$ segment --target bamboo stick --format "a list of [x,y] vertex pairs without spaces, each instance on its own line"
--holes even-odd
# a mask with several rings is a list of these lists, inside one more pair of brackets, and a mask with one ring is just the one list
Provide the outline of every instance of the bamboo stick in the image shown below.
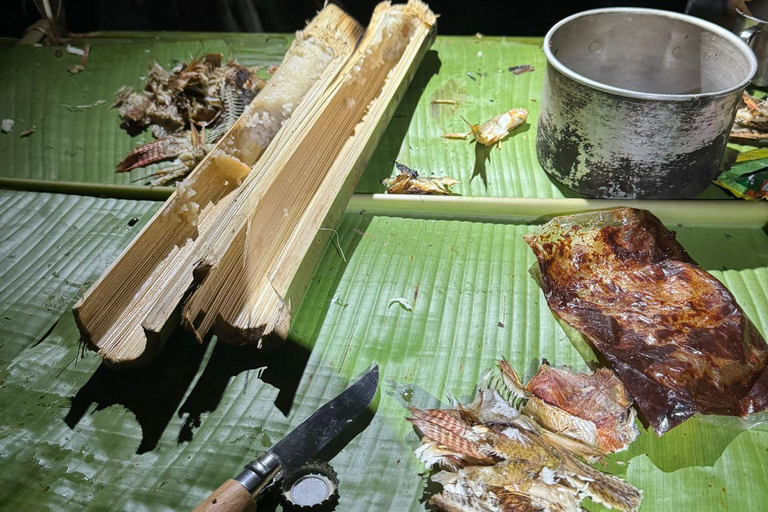
[[207,274],[198,288],[187,301],[182,312],[182,322],[202,339],[212,330],[225,342],[260,344],[263,337],[273,332],[283,337],[287,334],[292,304],[297,302],[319,257],[322,241],[312,244],[324,222],[333,227],[395,106],[392,98],[400,99],[421,58],[434,37],[435,16],[423,2],[412,0],[406,5],[390,6],[387,1],[377,7],[359,48],[347,67],[347,71],[329,90],[325,98],[301,125],[293,119],[289,122],[291,136],[271,148],[259,164],[263,172],[270,171],[268,179],[245,184],[238,192],[238,207],[226,213],[215,230],[210,233],[210,252],[199,265]]
[[[534,223],[545,222],[554,216],[620,206],[647,209],[669,225],[680,224],[691,227],[724,227],[761,228],[768,225],[768,205],[762,201],[724,200],[614,200],[570,198],[525,198],[448,196],[408,196],[381,194],[353,194],[345,209],[347,213],[351,212],[400,217],[459,220],[504,223]],[[62,193],[122,199],[147,200],[165,200],[174,193],[175,187],[149,187],[0,177],[0,188],[51,193]],[[329,235],[321,232],[320,236],[326,241]]]
[[194,262],[199,259],[200,241],[215,224],[218,217],[234,199],[236,191],[243,180],[258,181],[262,177],[251,172],[251,166],[260,156],[288,117],[317,102],[341,70],[358,44],[362,29],[352,18],[335,6],[329,5],[323,9],[297,37],[289,49],[280,68],[232,128],[189,176],[118,259],[74,307],[75,317],[84,340],[111,365],[141,364],[154,358],[177,323],[176,308],[164,307],[172,295],[179,302],[193,282]]
[[768,205],[761,201],[717,200],[617,200],[572,198],[550,199],[526,198],[498,198],[447,196],[413,196],[378,194],[370,195],[354,194],[345,211],[350,212],[400,217],[458,220],[503,223],[521,223],[540,224],[556,216],[619,207],[629,207],[649,210],[668,226],[683,225],[689,227],[744,228],[761,229],[768,225]]
[[166,186],[150,187],[96,183],[34,179],[0,177],[0,188],[28,191],[51,193],[74,194],[79,195],[123,199],[150,200],[154,201],[165,200],[174,192],[175,188]]

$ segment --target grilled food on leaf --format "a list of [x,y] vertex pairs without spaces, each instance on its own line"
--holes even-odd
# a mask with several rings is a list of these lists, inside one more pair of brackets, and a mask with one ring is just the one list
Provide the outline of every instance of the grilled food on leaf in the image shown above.
[[626,386],[645,418],[659,436],[696,413],[741,416],[768,409],[768,374],[765,370],[768,359],[768,347],[753,323],[748,319],[728,289],[696,263],[656,217],[644,210],[622,208],[555,218],[524,238],[538,259],[542,287],[549,306],[558,317],[582,333]]

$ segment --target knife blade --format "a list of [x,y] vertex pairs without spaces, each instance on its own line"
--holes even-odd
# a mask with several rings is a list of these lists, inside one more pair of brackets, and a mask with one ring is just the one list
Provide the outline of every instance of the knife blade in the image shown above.
[[268,451],[276,455],[284,472],[289,473],[304,465],[307,461],[313,457],[352,422],[356,418],[367,409],[374,397],[378,386],[379,371],[377,364],[353,385],[319,409],[303,422]]
[[379,372],[378,365],[374,365],[366,374],[340,394],[317,410],[275,445],[258,458],[246,465],[244,470],[234,479],[228,480],[197,507],[194,512],[228,511],[256,511],[255,499],[268,485],[302,466],[315,455],[367,409],[375,396],[378,386]]

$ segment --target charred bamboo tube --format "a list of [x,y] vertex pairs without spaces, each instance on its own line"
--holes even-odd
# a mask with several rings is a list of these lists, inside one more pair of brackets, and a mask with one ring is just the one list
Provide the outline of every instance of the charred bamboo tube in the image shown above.
[[193,282],[193,263],[199,259],[200,241],[216,225],[217,219],[235,197],[234,192],[249,175],[253,183],[263,176],[251,176],[251,169],[292,113],[319,101],[328,87],[340,73],[359,42],[363,27],[333,4],[324,8],[295,39],[278,70],[236,123],[211,152],[177,188],[175,192],[120,257],[86,293],[73,309],[83,339],[111,365],[141,364],[153,360],[178,322],[178,304]]
[[292,119],[257,167],[268,179],[246,182],[237,193],[237,207],[226,211],[214,232],[210,232],[210,253],[197,265],[203,280],[182,309],[182,323],[202,339],[211,331],[227,343],[260,345],[269,333],[285,337],[289,328],[291,313],[297,306],[331,232],[319,229],[334,227],[345,206],[360,175],[422,58],[434,38],[435,16],[423,2],[412,0],[408,4],[392,6],[387,2],[379,4],[360,45],[344,73],[328,91],[325,98],[302,119]]

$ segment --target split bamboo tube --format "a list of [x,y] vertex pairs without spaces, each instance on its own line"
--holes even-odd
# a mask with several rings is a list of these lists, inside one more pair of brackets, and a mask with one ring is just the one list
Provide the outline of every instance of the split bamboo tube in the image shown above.
[[111,365],[141,364],[153,360],[178,322],[178,305],[193,284],[194,265],[200,258],[201,242],[212,229],[236,197],[236,192],[245,179],[253,183],[263,178],[250,170],[290,117],[309,108],[323,98],[327,89],[343,69],[359,42],[362,30],[359,24],[336,6],[328,5],[296,37],[276,73],[214,150],[195,168],[126,250],[74,307],[75,317],[84,340]]
[[330,233],[319,229],[334,227],[345,206],[360,175],[422,58],[434,39],[435,16],[422,1],[411,0],[408,4],[392,6],[384,2],[377,7],[361,43],[343,73],[329,89],[323,99],[299,119],[293,117],[254,169],[264,179],[254,180],[251,175],[236,193],[236,207],[229,208],[218,220],[216,228],[207,234],[207,253],[197,266],[201,283],[186,302],[182,312],[182,323],[202,338],[214,331],[224,342],[240,344],[261,344],[264,337],[273,333],[283,338],[287,333],[292,312],[297,306]]

